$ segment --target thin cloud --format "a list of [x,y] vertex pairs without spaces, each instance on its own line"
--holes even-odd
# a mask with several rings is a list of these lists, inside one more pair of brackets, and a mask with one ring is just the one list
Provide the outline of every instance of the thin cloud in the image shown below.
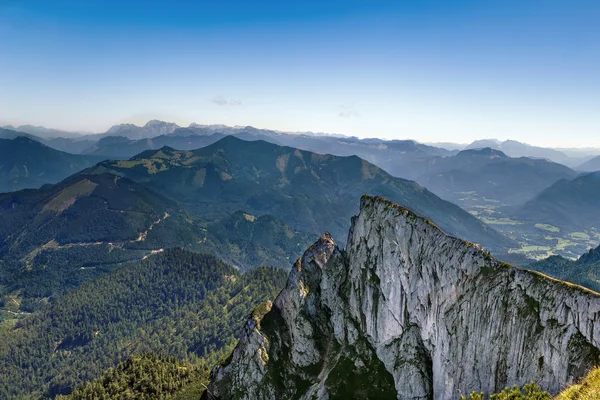
[[237,99],[233,99],[229,100],[220,95],[214,97],[211,101],[213,103],[222,106],[238,106],[242,105],[242,104],[241,100]]
[[342,118],[346,118],[359,117],[359,114],[357,110],[351,105],[342,105],[341,108],[340,113],[339,111],[338,116]]

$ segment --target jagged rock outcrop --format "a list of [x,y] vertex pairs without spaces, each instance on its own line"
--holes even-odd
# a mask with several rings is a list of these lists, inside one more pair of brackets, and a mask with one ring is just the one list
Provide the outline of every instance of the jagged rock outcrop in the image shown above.
[[353,218],[345,252],[338,249],[330,236],[325,233],[293,266],[287,285],[264,316],[256,315],[247,323],[243,336],[229,359],[213,371],[208,398],[233,399],[423,399],[446,400],[474,390],[492,393],[510,385],[536,381],[543,389],[556,393],[591,369],[600,360],[600,296],[594,292],[529,271],[514,268],[493,258],[478,246],[447,235],[429,221],[385,199],[363,196],[359,216]]

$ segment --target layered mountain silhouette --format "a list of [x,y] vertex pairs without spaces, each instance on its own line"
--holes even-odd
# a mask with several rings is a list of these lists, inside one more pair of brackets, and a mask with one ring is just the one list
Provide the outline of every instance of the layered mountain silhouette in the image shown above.
[[512,157],[526,157],[546,159],[572,167],[574,167],[581,163],[581,159],[579,158],[569,157],[568,155],[561,151],[549,148],[534,146],[513,140],[500,141],[496,139],[485,139],[475,141],[469,145],[468,145],[466,149],[480,149],[488,147],[493,149],[500,150]]
[[113,126],[102,135],[105,136],[121,136],[133,139],[150,138],[171,133],[180,127],[176,124],[157,120],[151,120],[141,127],[133,124],[122,124]]
[[517,211],[515,215],[522,220],[549,224],[568,231],[579,231],[591,229],[600,226],[600,214],[598,210],[600,191],[600,171],[579,176],[572,180],[562,179],[543,191]]
[[329,229],[335,237],[344,237],[347,230],[349,217],[356,212],[358,205],[357,199],[364,193],[380,194],[399,200],[429,217],[449,233],[470,238],[497,252],[504,252],[515,243],[487,226],[457,206],[441,199],[414,182],[394,177],[372,164],[355,156],[343,157],[319,154],[259,141],[248,142],[229,136],[207,147],[191,151],[180,151],[169,148],[144,152],[127,161],[107,161],[85,171],[84,174],[109,173],[126,177],[140,183],[177,201],[195,214],[213,218],[223,217],[241,209],[257,216],[270,214],[299,230],[313,233]]
[[69,154],[56,150],[28,137],[21,136],[18,132],[10,131],[4,131],[4,137],[15,136],[11,140],[5,139],[0,139],[0,193],[28,188],[36,188],[47,183],[55,183],[96,163],[102,159],[101,157]]
[[76,132],[61,130],[54,129],[41,126],[25,125],[20,125],[16,127],[10,125],[2,127],[5,129],[16,131],[29,134],[38,137],[42,139],[63,138],[80,138],[81,136],[89,134],[85,132]]
[[592,172],[596,171],[600,171],[600,155],[589,160],[582,164],[577,167],[577,170],[584,171]]
[[476,193],[480,198],[484,197],[510,206],[523,204],[560,179],[573,179],[578,173],[563,165],[546,160],[523,157],[515,158],[507,156],[504,152],[488,148],[476,150],[465,150],[453,156],[443,158],[439,157],[429,161],[427,173],[419,177],[417,181],[441,197],[462,205],[469,202],[469,193]]
[[188,136],[178,135],[163,135],[149,138],[134,140],[121,136],[109,136],[101,139],[86,149],[85,154],[103,156],[110,159],[128,159],[146,150],[159,149],[166,146],[183,150],[188,150],[197,149],[211,144],[223,138],[225,135],[217,133],[209,135],[192,135]]

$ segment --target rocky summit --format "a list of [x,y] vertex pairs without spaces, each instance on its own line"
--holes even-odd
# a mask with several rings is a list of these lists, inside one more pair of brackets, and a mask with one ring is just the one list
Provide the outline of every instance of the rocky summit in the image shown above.
[[257,307],[248,321],[239,344],[229,358],[212,372],[212,380],[205,395],[209,399],[421,399],[448,400],[473,391],[492,393],[514,384],[522,385],[534,380],[545,390],[556,393],[588,372],[600,359],[600,294],[500,262],[477,245],[447,235],[431,222],[385,199],[363,196],[359,215],[353,218],[345,251],[340,250],[328,234],[323,235],[294,265],[286,285],[274,302]]

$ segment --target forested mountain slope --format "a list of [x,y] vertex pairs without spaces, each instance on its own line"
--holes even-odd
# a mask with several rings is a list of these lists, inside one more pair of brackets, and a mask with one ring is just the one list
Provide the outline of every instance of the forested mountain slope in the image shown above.
[[102,157],[70,154],[53,149],[31,138],[20,136],[19,132],[15,132],[16,137],[11,140],[0,138],[0,192],[6,192],[28,188],[37,188],[45,184],[58,182],[77,172],[89,167],[102,160]]
[[85,171],[86,174],[107,172],[127,177],[177,201],[193,213],[218,219],[242,209],[256,216],[270,214],[298,230],[314,233],[329,231],[336,237],[345,238],[349,219],[358,209],[358,198],[365,193],[383,195],[400,202],[429,217],[449,233],[471,239],[498,253],[505,252],[517,243],[500,234],[457,206],[441,199],[414,182],[394,177],[372,164],[355,156],[341,157],[313,153],[260,141],[248,142],[229,136],[209,146],[192,151],[179,151],[169,148],[144,152],[127,161],[107,161]]
[[0,328],[0,364],[4,366],[0,378],[0,399],[31,399],[69,393],[84,382],[98,377],[106,368],[115,366],[130,355],[151,352],[188,361],[200,367],[214,362],[227,353],[235,343],[246,317],[257,304],[274,298],[285,282],[285,272],[262,267],[245,274],[211,256],[197,254],[175,249],[125,265],[62,296],[38,314],[21,321],[16,326]]
[[27,190],[0,195],[0,294],[3,298],[4,306],[19,305],[21,311],[30,311],[38,306],[24,299],[44,299],[58,295],[114,268],[115,264],[143,257],[165,248],[194,244],[200,240],[196,228],[186,217],[177,204],[128,179],[106,174],[72,177],[54,186],[47,186],[38,190]]
[[600,293],[600,247],[591,250],[576,260],[570,260],[560,256],[553,256],[528,265],[527,268],[539,271],[565,281],[572,282],[589,288]]

